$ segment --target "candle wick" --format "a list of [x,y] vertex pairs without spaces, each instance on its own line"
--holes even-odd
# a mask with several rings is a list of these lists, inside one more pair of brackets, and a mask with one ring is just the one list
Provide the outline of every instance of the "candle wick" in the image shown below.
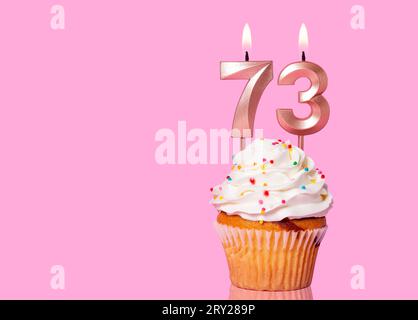
[[248,62],[249,60],[249,55],[248,51],[245,51],[245,61]]
[[302,61],[306,61],[305,51],[302,51]]

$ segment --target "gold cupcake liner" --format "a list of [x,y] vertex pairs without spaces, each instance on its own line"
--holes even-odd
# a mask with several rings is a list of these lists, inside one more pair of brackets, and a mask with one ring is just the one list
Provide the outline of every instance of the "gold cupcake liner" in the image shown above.
[[281,291],[265,291],[251,290],[239,288],[231,284],[229,296],[229,300],[313,300],[313,295],[311,287],[304,288],[299,290]]
[[232,284],[240,288],[255,290],[284,291],[301,289],[310,286],[312,280],[315,262],[319,246],[325,234],[327,227],[298,231],[271,231],[255,229],[247,229],[221,224],[215,222],[215,227],[223,245],[227,259]]

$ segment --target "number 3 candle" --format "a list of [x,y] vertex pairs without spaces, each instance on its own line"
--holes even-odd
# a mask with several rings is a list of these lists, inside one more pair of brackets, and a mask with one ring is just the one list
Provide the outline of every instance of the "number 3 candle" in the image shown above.
[[299,103],[308,103],[312,110],[306,118],[299,118],[295,116],[292,109],[277,109],[276,113],[279,124],[287,131],[292,134],[298,135],[298,145],[302,150],[304,147],[304,136],[312,134],[317,132],[324,128],[328,121],[330,113],[329,103],[321,94],[327,89],[327,76],[325,72],[319,65],[305,61],[305,50],[308,45],[308,40],[307,29],[303,23],[299,33],[299,45],[302,52],[302,61],[290,64],[281,71],[278,81],[278,85],[291,85],[295,84],[296,80],[303,77],[310,80],[311,84],[309,89],[299,93]]
[[241,149],[245,147],[245,139],[253,136],[254,122],[259,101],[263,92],[273,77],[272,61],[250,61],[248,52],[251,48],[251,32],[247,23],[244,27],[242,37],[242,46],[245,53],[245,61],[233,62],[221,62],[221,79],[234,80],[248,80],[247,84],[242,93],[236,108],[232,128],[232,138],[241,138]]

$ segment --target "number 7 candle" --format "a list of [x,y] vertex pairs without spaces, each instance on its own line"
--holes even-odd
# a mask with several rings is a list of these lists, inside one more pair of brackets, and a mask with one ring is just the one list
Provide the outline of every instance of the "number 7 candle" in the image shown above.
[[221,62],[221,80],[248,80],[247,84],[242,93],[237,105],[234,116],[232,127],[232,138],[239,138],[241,141],[241,149],[245,148],[245,139],[253,137],[254,127],[254,121],[259,101],[265,89],[273,77],[272,61],[250,61],[248,52],[251,48],[251,32],[247,23],[244,27],[242,35],[242,46],[245,53],[245,61],[231,62]]

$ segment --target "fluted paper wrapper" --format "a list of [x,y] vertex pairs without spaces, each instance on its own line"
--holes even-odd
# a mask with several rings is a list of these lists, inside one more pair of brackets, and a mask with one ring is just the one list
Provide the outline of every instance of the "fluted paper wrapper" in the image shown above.
[[229,300],[313,300],[313,295],[311,287],[304,288],[299,290],[279,291],[271,291],[251,290],[239,288],[231,284],[229,298]]
[[222,224],[215,222],[215,227],[223,245],[226,255],[232,284],[240,288],[255,290],[281,291],[286,290],[296,290],[308,287],[312,280],[315,262],[319,246],[325,234],[327,227],[309,230],[293,231],[272,231],[252,229],[245,229]]

